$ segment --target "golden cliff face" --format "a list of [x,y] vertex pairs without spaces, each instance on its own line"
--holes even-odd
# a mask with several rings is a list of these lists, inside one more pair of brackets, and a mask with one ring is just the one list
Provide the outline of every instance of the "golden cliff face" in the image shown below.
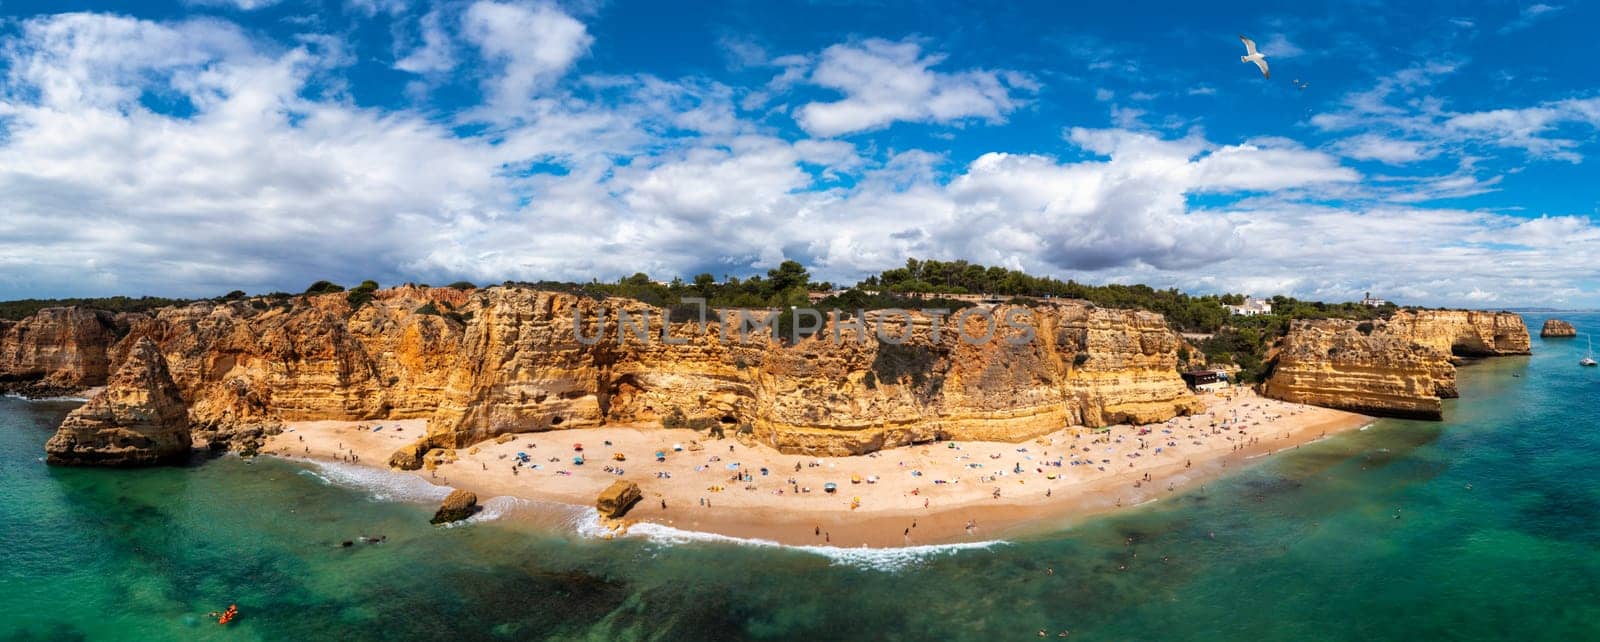
[[[379,291],[374,300],[352,312],[343,294],[304,297],[277,306],[258,301],[195,304],[127,318],[125,336],[106,335],[97,348],[106,365],[88,358],[82,382],[94,386],[92,371],[125,362],[143,338],[156,345],[198,440],[242,440],[289,420],[429,418],[428,438],[418,447],[460,447],[505,433],[619,424],[721,426],[791,453],[858,453],[934,438],[1020,440],[1067,426],[1157,422],[1201,408],[1176,375],[1178,339],[1156,314],[1065,303],[1017,309],[1017,329],[1003,323],[1009,306],[995,309],[996,337],[973,345],[961,340],[955,319],[912,314],[907,338],[897,345],[875,338],[872,312],[864,325],[839,323],[836,343],[833,328],[791,346],[757,333],[740,342],[731,316],[725,341],[717,324],[674,322],[667,342],[661,339],[661,310],[630,300],[599,300],[559,293],[500,287],[465,292],[441,288],[401,288]],[[649,314],[648,341],[616,339],[619,307],[637,319]],[[982,317],[966,318],[970,335],[985,335]],[[905,316],[886,321],[890,335],[905,333]],[[426,306],[455,313],[454,318],[420,312]],[[1012,345],[1025,326],[1036,338]]]
[[1455,362],[1458,356],[1527,354],[1530,346],[1527,331],[1520,317],[1510,313],[1422,310],[1398,312],[1388,321],[1311,320],[1295,322],[1276,350],[1276,363],[1268,380],[1262,386],[1262,394],[1284,400],[1371,414],[1440,420],[1443,399],[1456,397]]
[[[681,344],[662,342],[660,311],[651,311],[647,343],[630,333],[619,343],[616,330],[617,305],[637,319],[651,309],[635,302],[599,301],[553,293],[497,289],[484,292],[462,344],[474,367],[456,369],[428,431],[434,445],[461,446],[503,433],[617,423],[655,423],[674,416],[699,424],[718,423],[730,431],[747,428],[752,438],[787,452],[849,454],[931,439],[1022,439],[1066,426],[1160,421],[1200,407],[1175,374],[1177,341],[1158,315],[1067,304],[1040,307],[1021,318],[1034,329],[1035,341],[1014,345],[1006,340],[1021,332],[1004,324],[1007,307],[995,309],[996,337],[975,345],[962,340],[953,317],[940,318],[935,340],[935,318],[918,313],[885,319],[885,333],[906,339],[896,344],[876,339],[876,312],[860,324],[840,324],[791,346],[756,335],[739,342],[733,312],[726,312],[729,337],[724,341],[720,324],[674,323],[669,334]],[[988,329],[980,317],[966,318],[969,336],[984,337]],[[591,346],[577,339],[573,324],[583,319],[582,336],[598,338]]]
[[79,308],[50,308],[17,322],[0,320],[0,389],[12,389],[35,396],[65,394],[104,384],[110,373],[110,360],[106,350],[119,338],[119,318],[111,313]]

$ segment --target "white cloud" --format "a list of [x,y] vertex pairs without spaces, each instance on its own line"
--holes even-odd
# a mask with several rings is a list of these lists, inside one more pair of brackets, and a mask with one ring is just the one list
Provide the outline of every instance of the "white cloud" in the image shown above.
[[1550,17],[1564,9],[1566,7],[1539,3],[1535,3],[1522,8],[1517,18],[1508,23],[1498,31],[1503,35],[1531,27],[1536,23]]
[[440,11],[436,9],[424,15],[419,21],[421,44],[402,57],[398,58],[394,65],[396,69],[421,74],[437,73],[447,71],[456,66],[451,38],[444,25],[444,18]]
[[983,70],[946,73],[930,69],[944,60],[943,55],[923,55],[919,44],[872,39],[855,44],[834,45],[824,50],[809,77],[810,82],[845,94],[839,101],[806,103],[794,113],[800,125],[813,135],[835,136],[881,128],[898,121],[945,123],[967,119],[978,119],[997,124],[1021,104],[1012,91],[1029,91],[1019,85],[1015,74]]
[[194,6],[225,7],[246,11],[250,11],[278,4],[281,0],[184,0],[188,4]]
[[[925,149],[879,150],[873,142],[777,137],[769,126],[740,114],[741,90],[701,78],[665,79],[644,75],[563,77],[588,46],[587,28],[566,26],[567,56],[513,53],[486,27],[475,42],[500,65],[532,64],[546,71],[513,79],[499,69],[488,88],[523,87],[513,97],[491,90],[489,109],[515,105],[516,113],[483,135],[465,135],[411,110],[362,107],[346,96],[315,91],[350,58],[325,37],[282,46],[215,19],[161,23],[83,13],[27,20],[0,48],[8,75],[0,96],[0,187],[7,215],[0,218],[0,295],[145,293],[211,295],[229,290],[297,289],[316,279],[402,281],[611,278],[643,270],[660,277],[763,269],[787,257],[805,260],[818,277],[847,283],[912,256],[970,260],[1091,281],[1348,298],[1365,290],[1416,303],[1593,301],[1591,275],[1574,274],[1572,257],[1600,255],[1600,226],[1590,217],[1568,215],[1529,220],[1492,213],[1398,205],[1396,199],[1491,190],[1497,178],[1480,179],[1469,161],[1451,175],[1385,183],[1386,177],[1362,177],[1331,154],[1275,137],[1220,144],[1195,131],[1179,139],[1136,130],[1069,128],[1058,152],[1012,153],[996,148],[968,162]],[[1600,114],[1596,104],[1579,100],[1545,105],[1571,120]],[[825,55],[770,59],[773,68],[815,71]],[[1481,116],[1447,129],[1499,132],[1505,117]],[[143,104],[152,94],[186,107],[165,114]],[[1427,111],[1420,121],[1438,130],[1452,114]],[[519,20],[538,13],[534,5],[517,5]],[[939,123],[931,110],[912,119]],[[1417,118],[1402,108],[1392,118]]]
[[[1451,112],[1440,98],[1417,93],[1432,86],[1439,78],[1454,72],[1458,66],[1445,61],[1411,67],[1379,80],[1373,88],[1345,96],[1341,110],[1315,114],[1309,122],[1322,131],[1362,131],[1366,134],[1345,140],[1339,148],[1360,159],[1362,153],[1375,160],[1403,162],[1412,154],[1435,154],[1446,146],[1465,151],[1475,147],[1519,149],[1535,159],[1579,162],[1583,158],[1576,150],[1581,144],[1563,126],[1600,129],[1600,96],[1552,101],[1536,105],[1465,112]],[[1422,146],[1410,150],[1400,140]]]
[[1368,133],[1344,139],[1334,144],[1334,149],[1346,157],[1361,160],[1373,160],[1392,165],[1400,165],[1433,158],[1438,154],[1438,150],[1422,142],[1385,137],[1380,135]]
[[469,7],[463,17],[463,36],[478,47],[486,61],[499,65],[498,74],[488,82],[486,89],[498,117],[515,117],[521,113],[535,94],[548,88],[570,68],[578,58],[586,54],[593,41],[585,25],[555,7],[545,4],[528,5],[480,0]]

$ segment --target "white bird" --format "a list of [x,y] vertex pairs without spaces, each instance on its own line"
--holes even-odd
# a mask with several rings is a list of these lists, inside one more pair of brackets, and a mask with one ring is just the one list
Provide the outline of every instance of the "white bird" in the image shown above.
[[1258,52],[1256,44],[1253,40],[1243,35],[1239,35],[1240,40],[1244,43],[1248,55],[1241,57],[1241,61],[1246,63],[1253,62],[1261,71],[1266,78],[1270,79],[1270,72],[1264,55]]

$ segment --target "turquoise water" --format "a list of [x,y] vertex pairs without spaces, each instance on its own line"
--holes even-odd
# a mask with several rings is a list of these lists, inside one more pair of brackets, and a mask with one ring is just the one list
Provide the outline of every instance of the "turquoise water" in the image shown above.
[[[847,556],[731,544],[592,540],[572,533],[573,512],[522,507],[546,523],[537,529],[504,519],[451,528],[429,528],[425,491],[360,484],[290,462],[225,458],[187,468],[123,471],[48,468],[38,460],[45,439],[72,404],[0,399],[0,639],[371,639],[888,639],[1036,639],[1037,630],[1071,630],[1073,639],[1140,640],[1597,639],[1600,629],[1600,370],[1578,368],[1582,342],[1535,340],[1535,356],[1494,359],[1461,370],[1461,400],[1447,402],[1445,422],[1386,421],[1275,457],[1171,500],[982,550]],[[223,628],[203,616],[238,602],[242,617]],[[1564,315],[1583,331],[1600,330],[1600,315]],[[386,534],[384,544],[339,545],[362,534]]]

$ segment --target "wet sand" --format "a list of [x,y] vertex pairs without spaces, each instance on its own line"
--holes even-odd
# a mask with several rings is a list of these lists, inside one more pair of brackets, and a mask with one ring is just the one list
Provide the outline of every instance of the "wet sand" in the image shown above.
[[[1242,388],[1200,397],[1208,404],[1206,413],[1141,427],[1070,428],[1026,442],[942,442],[888,450],[863,456],[827,458],[787,455],[749,441],[707,438],[704,433],[647,426],[591,428],[520,434],[506,443],[486,442],[456,451],[457,461],[412,473],[438,484],[471,490],[482,499],[504,495],[590,506],[600,491],[619,478],[638,483],[645,495],[626,520],[787,544],[886,547],[987,540],[1023,534],[1042,526],[1152,501],[1214,478],[1259,456],[1288,449],[1371,422],[1366,416],[1261,398]],[[307,457],[384,467],[391,453],[424,434],[426,420],[293,422],[270,440],[262,452],[285,457]],[[834,494],[823,490],[829,481],[838,487]],[[517,453],[526,453],[528,462],[518,465]],[[586,463],[573,464],[580,453]]]

